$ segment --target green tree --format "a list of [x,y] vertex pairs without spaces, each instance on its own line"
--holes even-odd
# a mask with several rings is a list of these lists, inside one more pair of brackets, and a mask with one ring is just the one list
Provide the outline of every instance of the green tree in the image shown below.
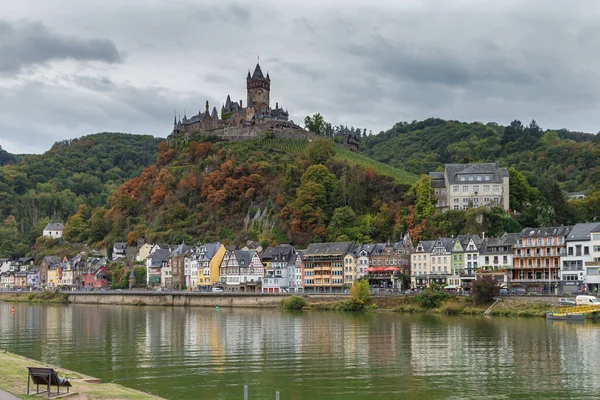
[[357,216],[356,218],[356,214],[352,208],[348,206],[346,206],[339,208],[335,209],[328,227],[328,234],[331,241],[338,241],[338,238],[344,235],[351,237],[348,235],[350,228],[355,227]]
[[310,143],[307,148],[307,153],[309,160],[312,164],[322,164],[329,160],[334,154],[334,149],[335,145],[331,140],[325,139],[319,138],[321,139],[316,139],[311,142]]
[[104,219],[106,211],[106,209],[102,208],[98,208],[93,211],[91,216],[88,221],[89,231],[89,243],[96,243],[100,242],[104,239],[108,232],[108,230]]
[[418,182],[415,185],[416,198],[415,199],[415,212],[417,217],[426,219],[431,217],[434,214],[436,201],[437,201],[432,184],[431,178],[427,175],[422,175]]
[[17,222],[14,216],[9,216],[0,226],[0,256],[7,257],[17,257],[25,255],[27,248],[21,241],[21,236],[19,232]]
[[492,301],[494,297],[498,295],[500,288],[497,281],[493,277],[489,275],[482,275],[475,280],[471,282],[471,292],[473,297],[477,303],[488,303]]
[[85,216],[87,212],[87,206],[83,203],[78,209],[76,213],[68,218],[67,222],[64,228],[64,236],[67,241],[75,243],[79,243],[87,241],[89,234]]
[[319,134],[324,134],[327,124],[323,117],[320,113],[317,113],[312,116],[307,115],[304,120],[305,128],[314,133]]
[[372,298],[369,283],[367,279],[363,279],[355,282],[352,286],[350,290],[351,302],[355,304],[360,310],[371,303]]
[[134,274],[136,278],[136,283],[141,285],[145,285],[146,283],[146,272],[147,274],[146,268],[141,266],[138,266],[134,268]]

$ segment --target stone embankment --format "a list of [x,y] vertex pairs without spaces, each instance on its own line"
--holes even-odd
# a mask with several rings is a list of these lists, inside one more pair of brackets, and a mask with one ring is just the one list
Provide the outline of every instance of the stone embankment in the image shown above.
[[[292,295],[265,295],[257,293],[241,293],[237,294],[219,293],[160,292],[142,291],[123,291],[91,292],[76,292],[64,294],[67,303],[76,304],[102,304],[109,305],[114,304],[121,305],[174,306],[222,307],[257,308],[276,308],[280,306],[282,300]],[[347,295],[303,295],[309,304],[329,303],[346,299]],[[9,301],[28,301],[29,293],[0,293],[0,300]]]

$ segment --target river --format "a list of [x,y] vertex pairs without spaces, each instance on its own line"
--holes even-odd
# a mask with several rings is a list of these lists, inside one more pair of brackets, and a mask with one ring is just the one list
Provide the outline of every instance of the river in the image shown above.
[[600,325],[589,322],[578,324],[540,319],[461,317],[383,313],[290,312],[268,309],[211,309],[207,308],[15,304],[16,312],[11,314],[11,304],[0,303],[0,348],[45,362],[58,365],[111,382],[147,391],[171,399],[243,399],[243,385],[249,385],[250,399],[274,399],[276,390],[281,392],[281,399],[388,399],[543,398],[547,399],[590,398],[600,394]]

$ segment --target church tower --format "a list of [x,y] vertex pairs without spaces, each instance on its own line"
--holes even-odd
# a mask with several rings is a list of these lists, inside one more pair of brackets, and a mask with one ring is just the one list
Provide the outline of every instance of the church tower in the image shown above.
[[247,101],[248,107],[254,107],[256,114],[260,115],[270,109],[270,78],[268,73],[265,78],[258,62],[252,75],[248,71],[247,81]]

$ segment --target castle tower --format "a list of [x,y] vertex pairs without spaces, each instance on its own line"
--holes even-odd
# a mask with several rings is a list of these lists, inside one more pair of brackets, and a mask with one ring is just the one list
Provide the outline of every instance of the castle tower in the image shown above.
[[248,106],[252,105],[258,115],[270,109],[270,78],[268,74],[266,78],[263,74],[258,62],[252,75],[248,71],[247,82],[247,102]]

